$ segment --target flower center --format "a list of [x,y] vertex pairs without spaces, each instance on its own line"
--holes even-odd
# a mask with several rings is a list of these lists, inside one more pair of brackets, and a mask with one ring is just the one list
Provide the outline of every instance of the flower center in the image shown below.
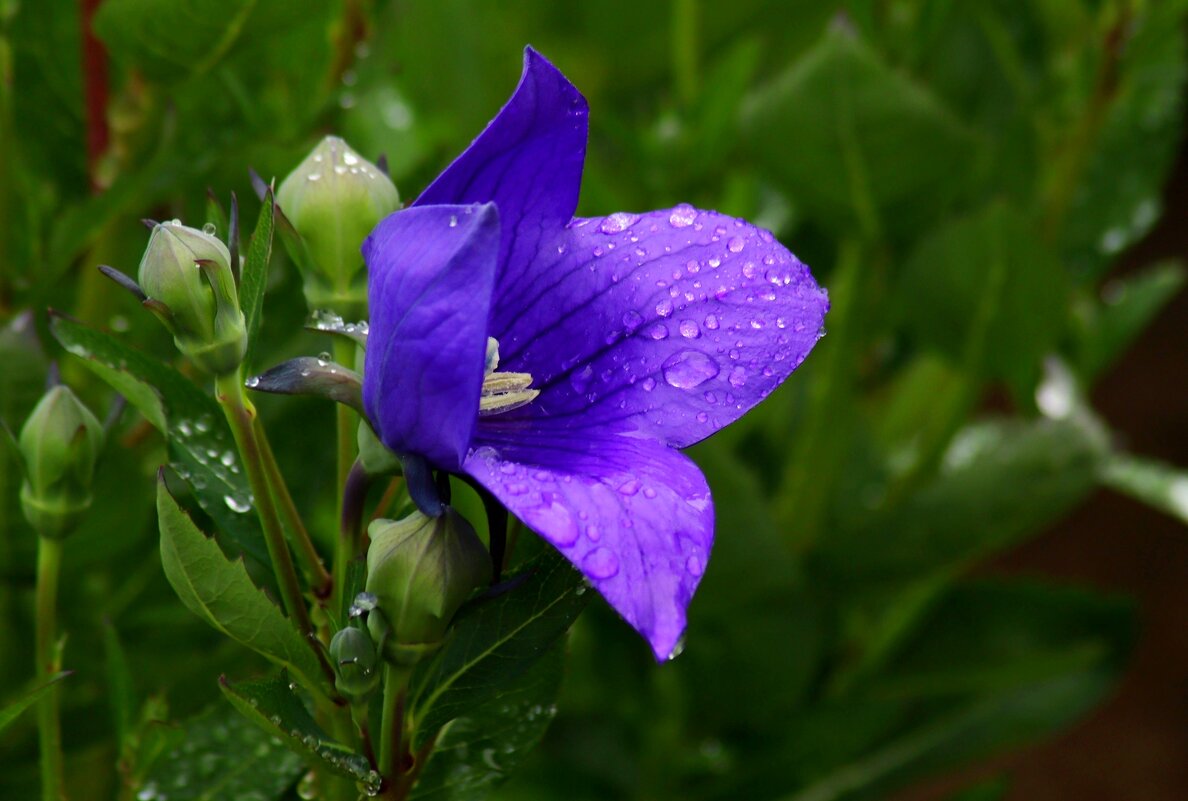
[[496,415],[527,405],[539,395],[540,391],[530,388],[533,379],[529,373],[505,372],[497,372],[499,361],[499,342],[495,339],[488,336],[484,379],[480,396],[479,415],[483,417]]

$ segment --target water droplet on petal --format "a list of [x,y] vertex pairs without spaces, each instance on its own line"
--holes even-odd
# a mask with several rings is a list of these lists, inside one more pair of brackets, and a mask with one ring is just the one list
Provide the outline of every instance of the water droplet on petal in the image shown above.
[[710,314],[705,317],[704,323],[705,327],[710,330],[717,330],[719,327],[719,320],[717,316],[713,314]]
[[667,338],[669,332],[666,326],[662,323],[657,323],[649,327],[648,334],[652,340],[661,340]]
[[629,310],[622,315],[622,323],[628,333],[632,333],[642,324],[643,320],[642,316],[637,312],[633,310]]
[[671,386],[682,389],[690,389],[698,386],[717,375],[720,368],[716,361],[701,351],[693,350],[685,350],[672,355],[663,363],[662,369],[665,380]]
[[671,299],[663,299],[656,305],[655,310],[658,315],[665,318],[669,317],[673,312],[673,305]]
[[582,567],[585,574],[594,579],[608,579],[614,577],[619,571],[619,559],[610,549],[603,547],[598,547],[591,551],[583,560]]
[[629,213],[619,212],[610,215],[603,219],[599,227],[600,232],[607,234],[619,233],[627,229],[637,221],[638,217]]
[[739,253],[745,248],[745,241],[740,237],[733,237],[728,241],[727,246],[728,250],[733,253]]
[[682,320],[679,325],[679,330],[682,336],[688,339],[698,338],[700,335],[700,330],[696,322],[692,320]]
[[650,392],[654,389],[656,385],[656,381],[651,377],[647,377],[642,383],[642,388],[646,391]]
[[680,204],[673,209],[669,218],[670,225],[675,228],[683,228],[689,226],[696,220],[697,212],[693,207],[687,204]]
[[697,577],[701,577],[704,571],[704,566],[701,559],[695,555],[691,555],[686,561],[685,566],[690,575]]
[[730,385],[736,388],[742,387],[746,381],[746,372],[744,368],[740,366],[735,366],[731,372],[729,379]]

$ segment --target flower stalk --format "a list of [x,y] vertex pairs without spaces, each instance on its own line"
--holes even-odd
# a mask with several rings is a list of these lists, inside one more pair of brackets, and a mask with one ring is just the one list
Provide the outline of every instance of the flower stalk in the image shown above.
[[[361,508],[366,492],[366,482],[361,490],[364,497],[348,498],[352,492],[351,473],[356,457],[356,429],[359,421],[353,410],[339,402],[336,406],[336,486],[339,491],[338,519],[342,522],[342,531],[337,543],[333,566],[336,609],[341,607],[341,598],[347,565],[358,553]],[[344,337],[333,337],[333,354],[335,362],[353,370],[355,364],[356,346]],[[355,524],[348,529],[347,518],[352,513],[355,517]],[[356,502],[360,508],[356,511],[347,508],[348,502]]]
[[[57,598],[63,540],[40,535],[39,539],[36,596],[35,647],[36,675],[47,681],[60,671],[60,650],[57,643]],[[59,688],[53,685],[38,702],[38,720],[41,784],[43,801],[61,801],[65,798],[64,767],[61,739]]]

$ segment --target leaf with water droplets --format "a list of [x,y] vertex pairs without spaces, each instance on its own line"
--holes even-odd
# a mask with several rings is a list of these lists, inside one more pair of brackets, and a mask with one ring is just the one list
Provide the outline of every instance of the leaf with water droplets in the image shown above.
[[438,741],[411,798],[459,801],[485,799],[492,788],[505,781],[540,740],[556,712],[555,704],[562,674],[564,650],[561,643],[556,643],[527,670],[506,684],[497,695],[468,710],[464,716],[454,720]]
[[244,361],[244,365],[250,365],[256,349],[261,324],[263,301],[272,251],[275,222],[275,201],[270,189],[265,195],[257,224],[250,241],[243,267],[239,288],[240,307],[245,317],[248,340],[248,348]]
[[202,533],[170,494],[161,475],[158,481],[157,503],[162,564],[167,578],[186,607],[224,634],[288,669],[308,687],[322,686],[321,669],[311,647],[278,607],[250,579],[241,561],[231,561],[226,558],[215,541]]
[[142,801],[278,801],[296,783],[304,768],[300,758],[286,749],[279,741],[253,726],[228,707],[216,707],[183,723],[171,749],[153,762],[147,776],[136,789],[135,799]]
[[450,721],[499,696],[520,676],[531,667],[572,624],[587,602],[584,580],[557,552],[548,549],[526,564],[521,575],[506,582],[511,588],[497,597],[477,600],[460,612],[449,640],[436,657],[414,675],[410,692],[410,710],[419,743]]
[[[233,546],[264,565],[271,563],[255,516],[238,513],[223,500],[228,497],[243,499],[250,497],[246,476],[239,465],[234,442],[218,404],[191,381],[172,368],[124,344],[114,337],[55,313],[51,315],[50,329],[65,349],[82,360],[83,364],[126,398],[155,427],[167,438],[172,466],[189,485],[200,506],[214,521]],[[224,458],[231,453],[230,464]]]
[[371,767],[365,757],[332,740],[316,722],[284,676],[233,683],[224,676],[219,679],[220,688],[224,695],[237,710],[265,732],[279,739],[287,748],[304,757],[309,763],[321,764],[335,773],[357,781],[373,784],[378,790],[379,776],[370,779]]

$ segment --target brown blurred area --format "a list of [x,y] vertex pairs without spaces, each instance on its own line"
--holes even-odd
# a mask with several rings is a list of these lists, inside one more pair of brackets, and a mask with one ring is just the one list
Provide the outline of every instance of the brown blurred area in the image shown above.
[[[1111,697],[1071,729],[1043,744],[1001,757],[978,769],[933,781],[898,796],[898,801],[937,801],[975,780],[1006,773],[1010,781],[1009,801],[1185,801],[1188,797],[1188,526],[1115,493],[1101,489],[1073,515],[1039,537],[995,559],[987,570],[995,574],[1046,578],[1055,582],[1085,585],[1135,599],[1141,632],[1128,669]],[[1119,435],[1123,447],[1136,453],[1188,467],[1188,290],[1181,291],[1135,345],[1100,382],[1093,393],[1093,405]],[[1113,275],[1124,275],[1171,256],[1188,260],[1188,138],[1164,194],[1165,214],[1155,229],[1129,253]]]

